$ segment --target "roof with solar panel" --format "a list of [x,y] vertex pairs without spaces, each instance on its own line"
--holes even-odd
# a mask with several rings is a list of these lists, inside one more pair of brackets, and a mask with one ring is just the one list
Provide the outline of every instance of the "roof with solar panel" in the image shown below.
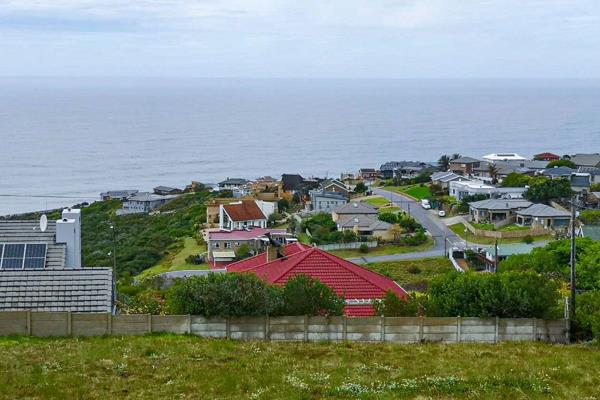
[[111,268],[83,268],[81,264],[81,218],[80,211],[76,209],[65,209],[62,214],[62,218],[56,221],[48,221],[44,216],[38,221],[0,221],[0,311],[22,311],[26,310],[39,311],[112,312],[112,299],[113,293],[112,272]]

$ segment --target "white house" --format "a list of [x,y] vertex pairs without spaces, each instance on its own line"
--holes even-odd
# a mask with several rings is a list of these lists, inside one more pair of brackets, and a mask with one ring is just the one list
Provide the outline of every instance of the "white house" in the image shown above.
[[487,184],[482,181],[470,180],[464,181],[451,181],[449,184],[449,194],[454,197],[459,201],[460,201],[467,196],[471,196],[479,194],[483,194],[492,197],[499,197],[513,199],[518,199],[522,198],[526,188],[522,187],[498,187]]
[[240,230],[252,228],[266,228],[268,217],[275,212],[275,203],[273,203],[257,200],[243,200],[233,203],[220,205],[220,210],[219,228],[222,230]]
[[514,153],[494,153],[486,155],[481,158],[486,161],[493,162],[491,163],[502,161],[522,161],[526,160],[526,158],[519,155],[520,154]]
[[145,192],[141,192],[128,197],[123,203],[122,209],[117,210],[117,215],[121,215],[141,213],[148,213],[180,196],[177,195],[161,195]]
[[310,211],[319,212],[326,212],[328,213],[339,207],[344,205],[348,203],[347,197],[340,193],[326,192],[318,190],[313,190],[309,192],[311,201],[310,202]]

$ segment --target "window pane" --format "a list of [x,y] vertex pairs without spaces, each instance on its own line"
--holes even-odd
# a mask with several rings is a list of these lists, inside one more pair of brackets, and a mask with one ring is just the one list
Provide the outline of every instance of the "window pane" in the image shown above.
[[22,268],[23,258],[8,258],[4,257],[2,263],[2,268],[11,269],[18,269]]

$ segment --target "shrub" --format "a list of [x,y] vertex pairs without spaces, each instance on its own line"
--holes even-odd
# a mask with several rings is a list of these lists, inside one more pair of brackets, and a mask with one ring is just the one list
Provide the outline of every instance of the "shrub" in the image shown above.
[[369,252],[369,248],[367,244],[365,243],[364,243],[360,245],[359,250],[361,253],[365,253],[365,254]]
[[376,300],[374,303],[374,307],[377,315],[389,317],[416,317],[426,315],[432,316],[437,314],[430,307],[427,296],[423,294],[414,292],[409,294],[406,298],[400,298],[394,291],[388,291],[383,299]]
[[241,260],[249,257],[250,255],[250,246],[247,244],[241,244],[243,245],[239,246],[235,253],[236,254],[236,258],[237,260]]
[[600,338],[600,291],[591,291],[584,293],[577,296],[577,306],[575,318],[575,321],[582,337],[586,339],[593,337],[597,339]]
[[407,269],[408,272],[412,274],[419,274],[421,273],[421,269],[418,266],[414,265],[410,265]]
[[202,315],[207,317],[252,316],[272,314],[281,308],[282,302],[281,291],[274,287],[269,287],[255,275],[249,274],[223,273],[225,274],[212,273],[205,276],[197,276],[178,281],[167,293],[167,308],[171,314],[187,314]]
[[455,316],[488,318],[493,316],[512,318],[553,318],[560,314],[558,285],[553,281],[547,279],[543,276],[532,272],[509,272],[493,274],[479,274],[475,273],[447,274],[433,280],[430,285],[429,290],[430,299],[433,306],[442,316]]
[[522,241],[527,244],[532,244],[534,241],[533,237],[531,235],[527,235],[522,238]]
[[326,316],[337,315],[342,315],[344,310],[345,302],[344,298],[338,295],[329,287],[321,282],[306,275],[301,274],[289,279],[283,289],[283,313],[286,315],[322,315]]

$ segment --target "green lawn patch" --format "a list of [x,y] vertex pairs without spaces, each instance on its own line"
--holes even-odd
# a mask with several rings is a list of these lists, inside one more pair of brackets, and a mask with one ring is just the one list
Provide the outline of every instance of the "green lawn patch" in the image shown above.
[[445,257],[435,257],[423,259],[375,263],[366,264],[366,268],[390,277],[407,290],[425,290],[428,286],[430,280],[439,275],[450,272],[455,271],[450,260]]
[[390,200],[383,197],[377,196],[379,197],[373,197],[363,200],[363,202],[367,203],[377,208],[389,205],[390,204]]
[[13,337],[0,339],[0,398],[100,399],[185,398],[227,399],[494,399],[590,399],[599,397],[600,375],[593,366],[600,364],[600,347],[585,345],[552,345],[532,342],[489,344],[417,344],[411,345],[352,343],[285,343],[207,339],[192,336],[154,335],[134,337],[68,338],[42,339]]
[[422,186],[420,185],[409,185],[405,186],[387,186],[383,188],[385,189],[405,194],[417,199],[420,200],[428,198],[432,198],[434,197],[431,192],[427,185]]
[[206,245],[199,245],[196,239],[191,237],[187,237],[183,239],[183,246],[171,255],[167,257],[160,263],[140,273],[137,277],[140,280],[166,272],[171,271],[193,269],[208,269],[210,268],[208,264],[191,264],[186,261],[186,258],[191,255],[196,255],[206,252]]
[[379,214],[388,213],[397,213],[403,210],[400,207],[396,206],[387,206],[385,207],[379,208],[378,211]]
[[331,253],[343,258],[356,258],[368,256],[375,256],[407,253],[424,251],[430,249],[434,244],[434,240],[428,237],[426,242],[417,246],[385,245],[378,246],[377,248],[369,249],[369,253],[363,253],[358,249],[337,250],[329,251]]
[[[497,239],[480,236],[473,235],[470,231],[465,232],[466,226],[462,223],[458,223],[449,226],[450,230],[451,230],[456,234],[463,239],[467,238],[468,242],[480,244],[485,245],[493,245]],[[522,243],[524,238],[504,238],[502,239],[498,239],[498,243],[502,243],[506,244],[511,243]],[[544,235],[542,236],[536,236],[532,237],[534,241],[548,241],[553,239],[552,235]]]

